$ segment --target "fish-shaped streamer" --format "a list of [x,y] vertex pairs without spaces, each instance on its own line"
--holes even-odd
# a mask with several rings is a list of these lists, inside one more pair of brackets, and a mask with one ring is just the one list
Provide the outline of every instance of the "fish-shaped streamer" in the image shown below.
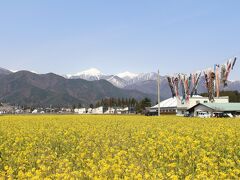
[[216,64],[215,67],[215,88],[216,96],[219,97],[220,95],[220,82],[219,71],[220,65]]
[[225,88],[227,85],[226,72],[226,66],[228,65],[222,65],[221,68],[221,81],[223,84]]
[[175,77],[173,82],[175,90],[176,97],[180,98],[179,97],[179,81],[178,77]]
[[236,63],[237,57],[235,57],[232,63],[232,65],[231,69],[233,70],[234,67]]
[[174,86],[172,80],[172,78],[171,77],[167,77],[170,89],[171,89],[172,97],[175,97],[176,95],[174,91]]
[[191,92],[191,98],[194,94],[197,95],[197,89],[201,75],[201,74],[200,72],[197,76],[197,72],[195,78],[197,77],[197,79],[196,79]]

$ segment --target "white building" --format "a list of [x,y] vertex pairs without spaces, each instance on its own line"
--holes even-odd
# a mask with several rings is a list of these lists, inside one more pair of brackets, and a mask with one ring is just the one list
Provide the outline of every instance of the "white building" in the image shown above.
[[[165,100],[161,102],[160,103],[160,113],[165,114],[176,114],[177,110],[177,99],[175,96],[174,98],[170,98]],[[158,110],[158,104],[150,108],[149,112],[150,114],[148,115],[157,115],[158,113],[157,114]]]
[[129,107],[126,107],[122,109],[121,114],[129,114]]
[[79,114],[86,114],[86,108],[76,108],[75,110],[74,108],[74,113]]
[[110,107],[103,113],[106,114],[115,114],[115,109],[111,107]]
[[36,109],[32,111],[32,114],[37,114],[38,112],[38,110]]
[[88,108],[87,110],[87,114],[92,114],[93,109],[92,108]]
[[14,111],[14,107],[8,104],[4,103],[0,103],[0,110],[1,114],[12,114],[16,111]]
[[16,114],[20,114],[24,112],[22,109],[16,109],[15,112]]
[[103,107],[102,106],[97,108],[92,109],[92,114],[103,114]]
[[115,114],[129,114],[129,107],[124,107],[126,108],[119,108],[115,109]]

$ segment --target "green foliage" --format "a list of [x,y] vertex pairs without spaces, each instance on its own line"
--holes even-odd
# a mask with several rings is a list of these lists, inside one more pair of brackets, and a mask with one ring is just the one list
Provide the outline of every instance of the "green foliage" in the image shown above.
[[95,106],[97,107],[101,106],[108,107],[122,107],[122,108],[126,107],[130,107],[135,109],[137,113],[144,113],[145,108],[151,106],[151,99],[147,98],[145,98],[139,101],[134,98],[109,98],[105,99],[101,99],[103,100],[97,102]]
[[[229,97],[229,101],[232,102],[240,102],[240,93],[237,91],[222,91],[221,93],[220,91],[220,96],[228,96]],[[200,94],[203,96],[207,96],[207,93],[202,93],[204,94]]]
[[97,102],[96,105],[96,107],[102,106],[107,107],[135,107],[137,105],[138,101],[134,98],[121,98],[123,99],[119,98],[105,98],[107,99],[102,99],[102,100]]

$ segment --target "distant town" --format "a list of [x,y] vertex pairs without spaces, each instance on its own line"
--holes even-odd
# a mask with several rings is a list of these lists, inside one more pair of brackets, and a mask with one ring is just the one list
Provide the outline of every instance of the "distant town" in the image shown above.
[[141,101],[137,101],[136,99],[132,98],[127,99],[123,98],[117,98],[119,99],[114,98],[110,98],[108,99],[101,99],[103,100],[97,102],[95,105],[91,104],[87,107],[82,107],[84,106],[79,103],[78,105],[74,105],[66,107],[52,107],[50,104],[50,107],[31,107],[15,105],[11,105],[7,103],[1,103],[0,106],[0,114],[145,114],[146,112],[147,107],[151,107],[151,100],[147,98],[142,99]]
[[25,108],[17,106],[12,106],[10,105],[5,103],[1,103],[0,106],[0,115],[7,114],[136,114],[137,112],[135,108],[136,107],[126,107],[122,108],[118,107],[105,107],[101,106],[96,108],[77,108],[69,107],[63,108],[65,107],[59,108]]
[[[31,107],[17,106],[11,105],[7,103],[0,103],[0,115],[13,114],[63,114],[94,115],[94,114],[98,115],[103,114],[122,115],[141,114],[149,116],[153,116],[158,115],[158,104],[152,106],[151,100],[147,98],[139,101],[133,98],[127,99],[121,98],[123,99],[108,98],[110,99],[103,99],[99,101],[94,105],[92,104],[88,107],[84,107],[80,104],[66,107]],[[189,99],[188,103],[184,103],[176,97],[172,97],[165,100],[161,101],[160,106],[160,113],[164,115],[173,115],[180,116],[191,117],[195,116],[204,118],[211,117],[236,117],[240,116],[240,102],[239,104],[240,94],[236,91],[222,92],[221,93],[222,96],[215,98],[215,103],[210,102],[208,97],[199,95],[195,95]]]

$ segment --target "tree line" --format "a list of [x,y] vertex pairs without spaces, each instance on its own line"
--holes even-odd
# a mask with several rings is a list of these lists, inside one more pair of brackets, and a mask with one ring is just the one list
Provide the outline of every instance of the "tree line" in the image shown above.
[[[240,102],[240,93],[237,91],[221,91],[220,94],[220,96],[228,96],[229,98],[229,102]],[[205,97],[206,95],[207,97],[207,93],[202,93],[201,95]]]
[[127,107],[132,108],[138,113],[143,113],[146,107],[151,107],[152,103],[151,104],[151,99],[147,98],[145,98],[141,100],[137,100],[134,98],[106,98],[97,102],[93,107],[99,107],[101,106],[106,107],[110,107],[114,108],[116,107],[123,108]]

